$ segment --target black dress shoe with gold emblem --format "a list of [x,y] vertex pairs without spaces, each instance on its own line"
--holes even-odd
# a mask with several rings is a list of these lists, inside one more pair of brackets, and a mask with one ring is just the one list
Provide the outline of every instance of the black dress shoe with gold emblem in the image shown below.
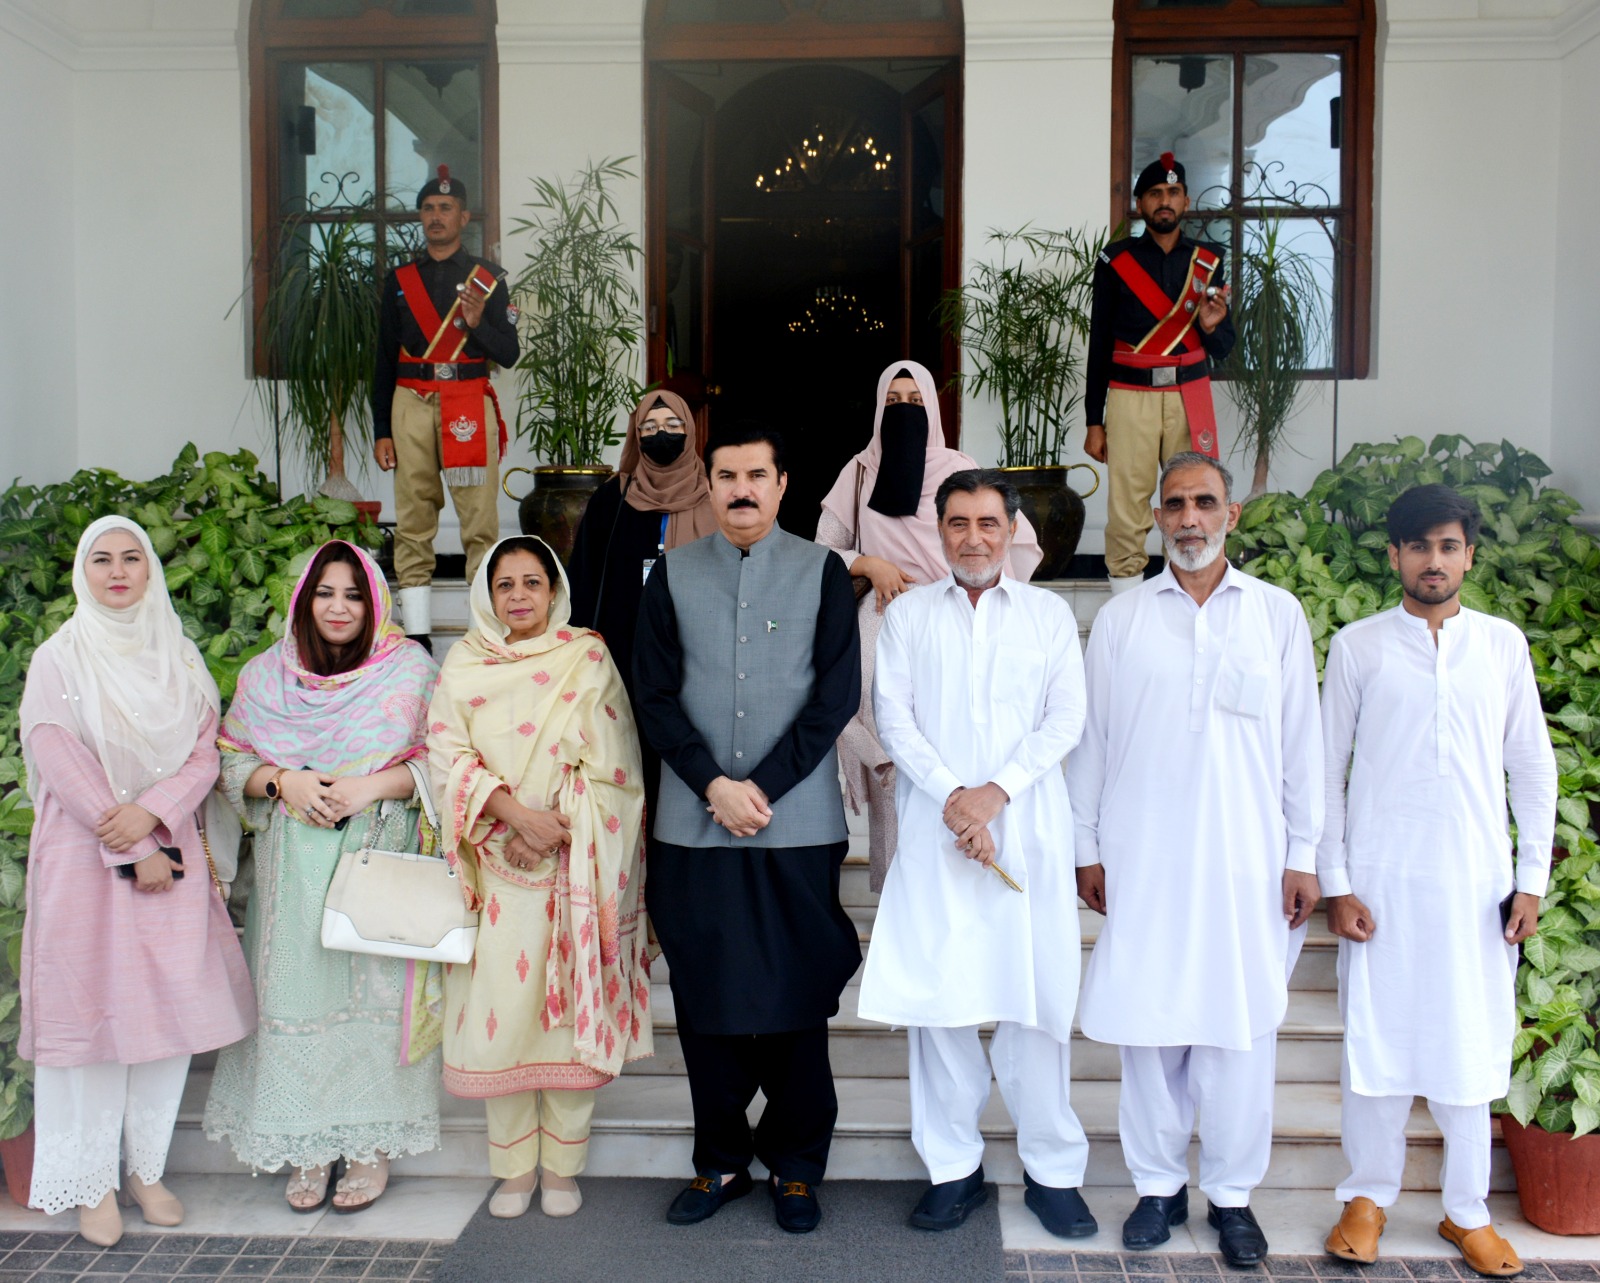
[[1142,1196],[1124,1223],[1122,1237],[1124,1246],[1132,1250],[1145,1250],[1153,1248],[1170,1240],[1170,1226],[1184,1223],[1187,1218],[1187,1190],[1183,1189],[1171,1196]]
[[732,1179],[726,1182],[722,1180],[723,1173],[708,1168],[699,1170],[696,1176],[673,1201],[666,1214],[667,1222],[677,1225],[688,1225],[704,1221],[713,1215],[724,1205],[752,1192],[753,1183],[747,1170],[734,1173]]
[[773,1175],[768,1186],[774,1205],[776,1224],[785,1231],[792,1233],[806,1233],[815,1229],[820,1222],[821,1213],[815,1187],[806,1182],[782,1179]]
[[1268,1253],[1268,1245],[1264,1234],[1249,1207],[1219,1207],[1208,1203],[1208,1223],[1219,1231],[1219,1249],[1226,1262],[1233,1267],[1250,1267],[1262,1264]]
[[960,1226],[972,1212],[987,1200],[987,1191],[982,1165],[965,1178],[930,1184],[909,1217],[909,1224],[915,1228],[932,1231],[950,1230]]

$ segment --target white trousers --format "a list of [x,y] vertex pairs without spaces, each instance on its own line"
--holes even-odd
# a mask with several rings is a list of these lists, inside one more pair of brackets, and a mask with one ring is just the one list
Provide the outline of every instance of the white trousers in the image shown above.
[[35,1155],[29,1205],[53,1214],[75,1207],[97,1205],[108,1192],[119,1187],[121,1163],[145,1185],[161,1180],[191,1058],[184,1055],[133,1065],[105,1063],[73,1067],[35,1067]]
[[[1405,1127],[1415,1098],[1408,1096],[1365,1096],[1354,1092],[1345,1082],[1342,1094],[1342,1147],[1352,1171],[1335,1192],[1341,1203],[1364,1195],[1380,1207],[1393,1206],[1401,1186],[1406,1152]],[[1459,1227],[1472,1230],[1491,1223],[1485,1200],[1489,1191],[1491,1142],[1489,1104],[1451,1105],[1428,1101],[1428,1106],[1443,1136],[1442,1201],[1446,1214]]]
[[1120,1047],[1122,1076],[1119,1105],[1119,1126],[1124,1157],[1139,1196],[1173,1196],[1189,1183],[1188,1148],[1198,1111],[1200,1188],[1217,1207],[1248,1206],[1251,1192],[1265,1176],[1271,1158],[1276,1031],[1255,1040],[1246,1052],[1204,1046]]
[[1000,1021],[993,1036],[989,1056],[985,1057],[977,1026],[950,1028],[909,1027],[908,1032],[913,1143],[934,1184],[963,1178],[978,1169],[985,1149],[978,1122],[990,1096],[991,1068],[1018,1133],[1018,1149],[1025,1170],[1039,1184],[1057,1188],[1082,1186],[1088,1155],[1088,1141],[1070,1102],[1070,1047],[1040,1029]]

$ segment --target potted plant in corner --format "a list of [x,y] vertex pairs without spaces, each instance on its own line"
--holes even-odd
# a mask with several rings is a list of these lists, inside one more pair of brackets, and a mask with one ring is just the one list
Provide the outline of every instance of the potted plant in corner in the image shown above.
[[[1596,1048],[1596,1021],[1600,1008],[1600,850],[1587,827],[1591,803],[1600,793],[1600,759],[1568,727],[1578,718],[1552,723],[1562,781],[1555,862],[1536,934],[1523,943],[1517,979],[1518,1009],[1524,1023],[1513,1044],[1513,1075],[1505,1100],[1500,1102],[1502,1133],[1513,1164],[1522,1211],[1530,1222],[1548,1232],[1567,1235],[1600,1234],[1600,1048]],[[1591,715],[1587,726],[1600,726],[1600,719]]]
[[[1035,580],[1057,579],[1067,574],[1086,519],[1083,499],[1098,487],[1099,475],[1089,463],[1061,464],[1068,420],[1080,401],[1095,262],[1105,237],[1091,238],[1086,231],[1044,231],[1026,226],[1016,231],[991,230],[986,239],[999,246],[998,262],[976,264],[969,282],[944,294],[940,309],[941,324],[965,348],[968,370],[955,376],[966,389],[986,395],[1000,405],[1003,464],[1021,493],[1024,512],[1035,527],[1044,553]],[[1083,496],[1066,484],[1072,468],[1087,468],[1096,480]]]
[[[570,180],[534,179],[535,197],[524,206],[531,214],[514,222],[514,232],[530,237],[531,245],[510,290],[522,313],[522,354],[516,366],[520,382],[515,431],[545,463],[532,469],[533,487],[519,502],[521,531],[542,536],[565,561],[589,497],[612,470],[602,462],[603,451],[619,442],[618,416],[632,407],[644,390],[633,376],[642,324],[635,271],[641,253],[631,231],[621,223],[609,185],[634,178],[624,159],[589,163]],[[512,468],[501,483],[510,498],[509,475],[530,469]]]
[[359,455],[370,443],[370,392],[378,335],[380,286],[373,225],[363,214],[371,199],[352,205],[338,222],[326,222],[327,207],[289,219],[284,226],[268,292],[262,303],[259,343],[270,377],[257,381],[258,393],[269,416],[286,427],[291,442],[315,472],[325,475],[318,494],[355,503],[366,521],[376,521],[380,504],[364,500],[345,474],[346,445],[356,443]]

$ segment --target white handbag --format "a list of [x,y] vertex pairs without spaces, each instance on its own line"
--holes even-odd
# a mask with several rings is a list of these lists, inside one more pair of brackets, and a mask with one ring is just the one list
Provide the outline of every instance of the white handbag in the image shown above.
[[[465,905],[457,873],[444,858],[375,848],[372,843],[391,804],[383,802],[364,847],[343,853],[326,894],[321,927],[321,944],[326,948],[374,955],[463,964],[472,960],[478,932],[478,913]],[[437,832],[437,816],[424,769],[408,761],[427,821]]]

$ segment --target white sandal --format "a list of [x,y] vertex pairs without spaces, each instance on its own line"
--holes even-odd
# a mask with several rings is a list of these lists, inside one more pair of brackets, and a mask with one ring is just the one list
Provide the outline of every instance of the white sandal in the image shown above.
[[[347,1166],[346,1175],[337,1182],[331,1210],[338,1214],[354,1214],[370,1208],[386,1190],[389,1177],[389,1158],[381,1152],[373,1163],[353,1162]],[[363,1201],[352,1204],[341,1204],[337,1199],[343,1196],[361,1197]]]

